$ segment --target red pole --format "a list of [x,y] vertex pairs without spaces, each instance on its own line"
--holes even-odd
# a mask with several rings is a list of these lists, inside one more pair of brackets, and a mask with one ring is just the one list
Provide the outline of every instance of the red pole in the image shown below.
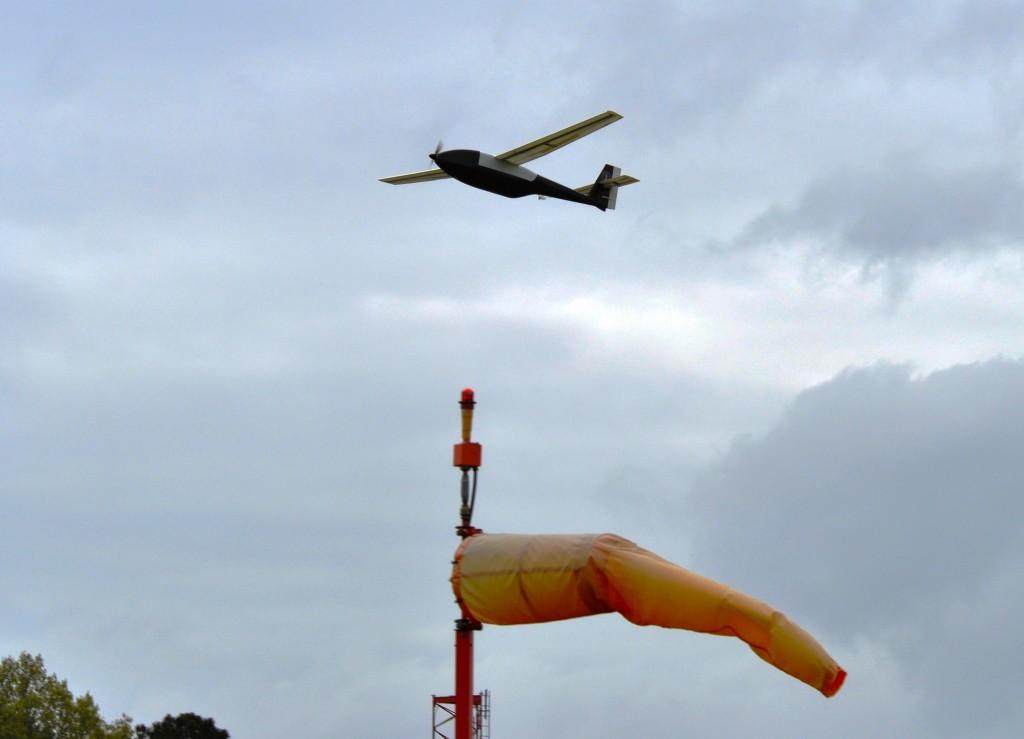
[[[474,631],[482,629],[482,625],[463,608],[461,616],[456,622],[455,631],[455,739],[473,739],[473,697],[473,653]],[[460,525],[456,529],[458,535],[464,539],[479,533],[478,529],[474,528],[471,521],[475,492],[476,474],[482,460],[481,445],[470,441],[475,400],[473,389],[466,388],[462,392],[460,402],[462,421],[462,441],[454,446],[453,464],[462,470],[461,489]],[[473,490],[470,498],[469,473],[471,469],[473,473]]]
[[473,644],[474,636],[472,627],[463,627],[463,622],[468,619],[460,619],[457,624],[455,633],[456,637],[455,646],[456,657],[455,678],[455,739],[473,739]]

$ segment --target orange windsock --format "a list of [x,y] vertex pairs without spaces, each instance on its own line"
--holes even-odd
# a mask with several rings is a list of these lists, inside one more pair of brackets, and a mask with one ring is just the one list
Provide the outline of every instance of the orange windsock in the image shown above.
[[616,611],[635,624],[679,628],[712,634],[736,636],[748,644],[757,656],[830,697],[839,690],[847,674],[813,637],[780,612],[754,598],[678,566],[614,534],[550,535],[481,534],[467,538],[456,552],[452,580],[455,596],[470,615],[484,623],[503,625],[545,622]]

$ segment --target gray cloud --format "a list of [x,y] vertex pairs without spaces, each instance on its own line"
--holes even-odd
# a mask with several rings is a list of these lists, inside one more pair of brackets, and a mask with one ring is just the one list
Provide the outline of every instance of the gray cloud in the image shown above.
[[1024,196],[1024,181],[1011,163],[952,168],[931,166],[912,156],[892,158],[883,169],[835,172],[812,183],[793,207],[773,207],[750,223],[741,239],[742,243],[765,244],[809,240],[848,257],[864,259],[870,262],[898,262],[940,257],[953,253],[985,252],[1004,247],[1019,249],[1024,242],[1024,213],[1019,206]]
[[977,728],[985,736],[1011,736],[1013,717],[991,714],[993,704],[1009,705],[1013,675],[1024,654],[1006,632],[1007,605],[1017,600],[1024,584],[1021,577],[1022,505],[1018,494],[1024,475],[1016,451],[1023,443],[1024,362],[995,360],[952,368],[913,380],[907,367],[883,366],[849,371],[800,395],[769,434],[737,443],[725,459],[699,482],[687,497],[687,510],[701,522],[694,551],[716,574],[791,610],[794,617],[808,619],[846,650],[860,639],[887,645],[924,701],[922,737],[946,725]]

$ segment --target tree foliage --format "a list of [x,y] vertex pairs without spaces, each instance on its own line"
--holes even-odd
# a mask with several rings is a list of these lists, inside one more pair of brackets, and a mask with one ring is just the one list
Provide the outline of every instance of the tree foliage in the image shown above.
[[174,717],[168,715],[160,721],[155,722],[149,727],[142,725],[136,726],[136,739],[230,739],[228,731],[217,728],[213,720],[199,716],[193,713],[184,713]]
[[77,698],[72,694],[65,681],[47,673],[41,655],[33,656],[23,652],[18,658],[6,657],[0,662],[0,738],[5,739],[132,739],[131,719],[124,716],[112,722],[103,721],[95,702],[89,693]]

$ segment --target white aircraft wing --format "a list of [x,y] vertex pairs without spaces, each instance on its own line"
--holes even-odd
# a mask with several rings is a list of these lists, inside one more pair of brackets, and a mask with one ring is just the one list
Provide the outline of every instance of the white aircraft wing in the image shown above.
[[581,138],[622,118],[620,114],[613,111],[607,111],[603,113],[570,126],[528,143],[495,156],[496,159],[519,165],[538,158]]
[[447,173],[438,168],[420,171],[388,177],[380,178],[379,181],[395,185],[415,183],[441,179],[450,177]]

